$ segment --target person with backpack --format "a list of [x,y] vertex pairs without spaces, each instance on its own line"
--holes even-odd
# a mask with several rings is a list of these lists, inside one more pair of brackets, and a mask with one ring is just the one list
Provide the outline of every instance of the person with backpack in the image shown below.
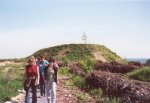
[[57,74],[58,68],[59,68],[57,64],[53,58],[49,58],[48,62],[49,60],[49,65],[45,67],[47,68],[44,69],[45,74],[44,76],[46,91],[47,99],[48,103],[56,103],[56,94],[57,80]]
[[39,73],[39,69],[37,65],[35,63],[35,59],[33,56],[29,58],[31,59],[28,60],[28,64],[25,69],[25,75],[24,88],[26,92],[25,101],[25,103],[30,103],[30,87],[32,90],[32,103],[37,103],[36,87],[39,83],[39,75],[40,77]]
[[38,60],[36,64],[38,65],[40,73],[40,85],[39,83],[40,87],[40,91],[41,97],[44,96],[45,96],[45,88],[44,75],[44,68],[49,64],[47,60],[46,60],[44,55],[42,55],[41,57],[40,55],[40,60]]

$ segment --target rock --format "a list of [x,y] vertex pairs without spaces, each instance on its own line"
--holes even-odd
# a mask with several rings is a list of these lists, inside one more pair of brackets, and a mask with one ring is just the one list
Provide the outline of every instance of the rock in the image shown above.
[[12,103],[12,101],[5,101],[7,102],[3,102],[6,103]]
[[17,91],[20,93],[23,91],[19,90]]
[[68,97],[71,98],[72,94],[69,94]]
[[24,90],[22,90],[22,93],[25,94],[27,92]]

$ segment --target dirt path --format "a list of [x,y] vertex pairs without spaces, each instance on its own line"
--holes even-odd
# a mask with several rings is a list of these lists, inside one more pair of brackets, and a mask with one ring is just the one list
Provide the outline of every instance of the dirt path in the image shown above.
[[[77,103],[78,100],[77,99],[73,91],[75,90],[69,90],[69,89],[64,87],[64,85],[65,81],[69,79],[69,78],[65,76],[62,76],[58,78],[57,93],[57,103]],[[37,93],[37,100],[38,102],[36,103],[47,103],[47,98],[45,97],[40,97],[40,92],[38,88]],[[22,100],[18,103],[24,103],[24,100]],[[32,95],[31,93],[30,96]]]
[[[89,102],[85,101],[87,102],[82,101],[79,99],[78,98],[76,95],[77,94],[82,94],[84,95],[85,93],[77,87],[73,86],[72,88],[69,84],[70,84],[71,82],[68,81],[72,79],[66,76],[59,76],[58,80],[57,89],[57,103],[96,103],[92,100],[94,99],[90,99],[93,101],[87,101]],[[23,95],[22,93],[20,97],[19,95],[13,98],[15,98],[13,101],[15,102],[11,102],[9,101],[4,103],[24,103],[24,99],[23,99],[25,96],[25,92]],[[41,90],[37,89],[37,100],[38,102],[36,103],[47,103],[47,98],[45,97],[40,97],[40,91]],[[32,99],[32,92],[31,95],[30,93],[31,99],[30,103],[31,103]],[[67,83],[65,82],[70,83],[68,84],[66,84]]]

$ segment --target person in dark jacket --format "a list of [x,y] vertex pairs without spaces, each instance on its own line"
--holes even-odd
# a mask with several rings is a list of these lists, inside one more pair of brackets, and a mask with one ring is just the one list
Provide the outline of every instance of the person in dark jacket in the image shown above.
[[57,74],[58,68],[59,68],[57,64],[53,58],[49,58],[49,65],[45,67],[44,72],[44,77],[46,90],[46,94],[48,102],[49,103],[56,103],[56,94],[57,80]]
[[40,87],[40,91],[41,97],[45,96],[45,88],[44,75],[44,71],[45,67],[49,64],[47,60],[46,60],[44,55],[43,55],[41,56],[40,57],[40,61],[39,59],[36,63],[39,68],[40,74],[40,85],[39,83]]

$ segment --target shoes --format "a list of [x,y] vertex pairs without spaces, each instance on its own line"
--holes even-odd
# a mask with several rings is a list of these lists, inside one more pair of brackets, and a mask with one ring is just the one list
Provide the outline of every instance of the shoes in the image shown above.
[[42,98],[42,96],[39,96],[39,98]]
[[41,97],[45,97],[45,93],[43,93],[42,92]]
[[50,103],[50,97],[47,98],[48,103]]
[[42,96],[45,97],[45,93],[43,93]]

